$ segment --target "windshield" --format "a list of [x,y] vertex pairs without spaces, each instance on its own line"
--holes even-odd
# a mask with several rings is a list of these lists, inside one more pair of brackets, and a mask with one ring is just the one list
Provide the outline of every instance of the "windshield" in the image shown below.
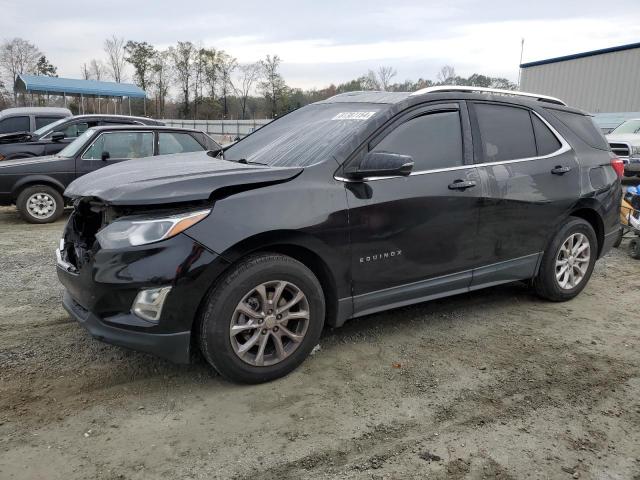
[[329,158],[346,139],[365,126],[369,120],[388,105],[364,103],[337,103],[333,104],[316,104],[305,106],[266,125],[229,148],[224,154],[224,158],[230,160],[242,160],[261,163],[272,166],[309,166]]
[[56,155],[58,156],[68,158],[74,157],[85,145],[88,139],[92,136],[95,131],[94,129],[88,129],[62,150]]
[[69,119],[67,118],[62,118],[62,119],[46,125],[38,129],[33,132],[35,135],[39,137],[54,130],[57,126],[63,123]]
[[630,120],[623,123],[611,132],[613,134],[636,134],[640,133],[640,119],[633,119],[635,120]]

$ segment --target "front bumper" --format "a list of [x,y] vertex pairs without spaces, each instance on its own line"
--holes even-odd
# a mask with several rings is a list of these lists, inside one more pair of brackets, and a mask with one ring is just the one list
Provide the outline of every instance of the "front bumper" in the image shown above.
[[[191,330],[201,302],[211,286],[229,263],[183,233],[171,239],[148,245],[120,250],[97,250],[81,265],[77,268],[70,264],[63,252],[56,252],[58,278],[65,288],[63,306],[74,318],[96,338],[105,342],[153,354],[178,363],[188,363],[191,355]],[[165,300],[161,315],[157,323],[144,320],[131,312],[132,303],[141,289],[172,286]]]
[[624,169],[625,175],[629,176],[634,175],[640,174],[640,157],[630,157],[623,161],[624,165]]
[[[104,322],[98,317],[82,307],[71,296],[67,290],[63,295],[63,305],[67,312],[94,337],[103,342],[135,350],[153,354],[176,363],[189,363],[190,359],[191,331],[166,334],[149,333],[114,327]],[[131,313],[120,317],[134,317]],[[135,317],[127,320],[135,322]]]

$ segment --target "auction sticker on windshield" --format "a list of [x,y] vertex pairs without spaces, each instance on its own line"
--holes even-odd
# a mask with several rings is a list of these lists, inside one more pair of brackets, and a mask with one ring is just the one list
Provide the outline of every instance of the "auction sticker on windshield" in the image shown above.
[[339,113],[332,118],[332,120],[366,120],[372,117],[376,112],[370,112],[360,111],[358,112],[343,112]]

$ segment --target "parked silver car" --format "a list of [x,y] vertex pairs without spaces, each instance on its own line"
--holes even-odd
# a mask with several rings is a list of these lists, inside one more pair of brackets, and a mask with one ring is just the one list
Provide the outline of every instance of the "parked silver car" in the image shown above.
[[0,111],[0,134],[23,132],[32,132],[40,128],[63,118],[71,116],[72,112],[68,108],[46,107],[20,107],[16,108],[11,108]]

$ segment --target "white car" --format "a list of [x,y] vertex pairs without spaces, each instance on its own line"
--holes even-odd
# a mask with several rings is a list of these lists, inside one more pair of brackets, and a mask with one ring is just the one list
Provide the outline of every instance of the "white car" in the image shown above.
[[606,136],[608,142],[612,150],[625,164],[625,176],[640,176],[640,118],[625,121]]

